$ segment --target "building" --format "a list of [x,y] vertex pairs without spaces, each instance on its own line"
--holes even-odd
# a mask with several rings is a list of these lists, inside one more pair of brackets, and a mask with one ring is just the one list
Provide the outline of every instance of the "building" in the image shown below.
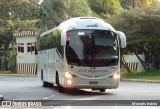
[[17,66],[16,64],[17,68],[16,69],[18,74],[25,74],[36,75],[37,73],[37,53],[36,40],[37,32],[29,31],[24,31],[26,32],[14,33],[13,32],[13,36],[16,38],[17,52]]
[[[137,71],[138,72],[145,71],[143,66],[142,65],[140,61],[137,57],[137,56],[133,54],[131,55],[123,55],[124,59],[126,62],[131,71]],[[144,54],[139,54],[138,56],[144,61],[145,61],[145,57]]]

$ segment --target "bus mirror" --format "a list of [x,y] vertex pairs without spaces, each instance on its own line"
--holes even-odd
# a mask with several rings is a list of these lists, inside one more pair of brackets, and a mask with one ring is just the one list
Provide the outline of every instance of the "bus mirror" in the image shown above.
[[63,30],[61,33],[61,45],[64,46],[66,45],[66,31]]
[[117,35],[119,36],[120,40],[121,48],[126,48],[126,36],[123,32],[119,31],[117,31]]

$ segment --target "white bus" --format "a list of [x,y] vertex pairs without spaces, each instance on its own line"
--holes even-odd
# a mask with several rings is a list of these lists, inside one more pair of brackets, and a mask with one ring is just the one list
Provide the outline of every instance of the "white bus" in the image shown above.
[[106,23],[101,19],[93,17],[79,17],[77,18],[72,18],[62,23],[58,26],[45,32],[40,35],[39,39],[38,64],[38,73],[43,83],[44,88],[45,87],[50,84],[57,85],[60,93],[67,89],[71,88],[82,89],[87,88],[95,90],[100,90],[100,92],[105,92],[105,89],[111,89],[119,87],[120,77],[120,48],[126,48],[126,38],[123,32],[117,31],[113,28],[110,24]]

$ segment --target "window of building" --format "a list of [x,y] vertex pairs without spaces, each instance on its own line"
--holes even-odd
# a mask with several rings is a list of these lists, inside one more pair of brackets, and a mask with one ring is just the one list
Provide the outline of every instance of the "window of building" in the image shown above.
[[18,50],[17,48],[18,55],[23,55],[24,53],[24,44],[22,43],[18,43],[17,46]]
[[36,43],[34,42],[32,43],[27,43],[27,52],[29,55],[36,54],[37,50],[36,47]]

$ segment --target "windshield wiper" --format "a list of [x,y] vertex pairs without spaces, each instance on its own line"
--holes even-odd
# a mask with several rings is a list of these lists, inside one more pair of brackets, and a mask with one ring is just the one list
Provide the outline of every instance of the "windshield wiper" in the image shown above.
[[74,65],[78,65],[80,64],[76,63],[69,62],[69,64]]

